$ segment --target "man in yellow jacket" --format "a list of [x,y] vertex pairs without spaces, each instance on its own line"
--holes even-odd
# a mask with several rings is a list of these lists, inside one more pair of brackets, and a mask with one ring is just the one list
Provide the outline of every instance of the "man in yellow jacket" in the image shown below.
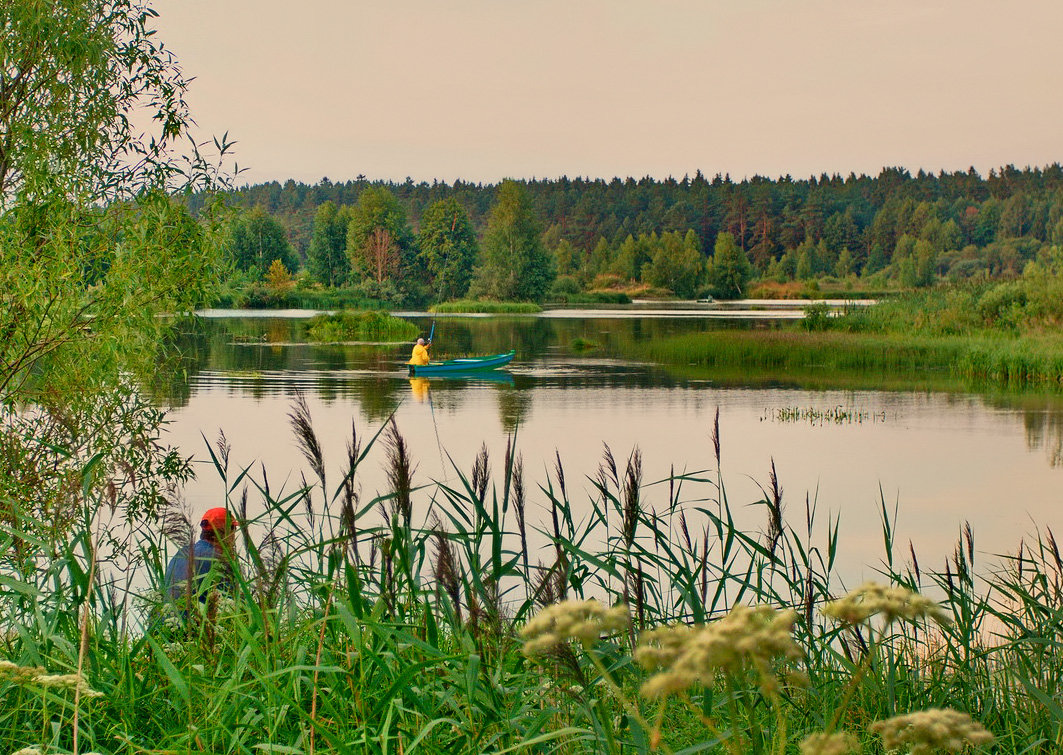
[[413,348],[412,354],[408,364],[416,366],[423,366],[429,364],[429,358],[428,349],[430,342],[427,345],[423,338],[418,338],[416,345]]

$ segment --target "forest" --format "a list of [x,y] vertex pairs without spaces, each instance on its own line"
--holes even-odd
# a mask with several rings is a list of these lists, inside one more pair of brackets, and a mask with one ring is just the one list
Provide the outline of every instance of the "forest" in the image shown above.
[[[229,250],[241,281],[307,288],[353,286],[386,302],[417,303],[472,297],[536,301],[610,290],[645,296],[738,298],[754,290],[760,295],[815,295],[816,291],[871,292],[927,287],[943,281],[998,280],[1019,276],[1026,264],[1063,241],[1063,168],[1058,163],[1042,168],[1004,166],[983,177],[976,170],[930,173],[889,166],[873,177],[865,175],[733,179],[729,176],[668,178],[505,180],[499,184],[371,181],[363,176],[341,183],[324,178],[315,185],[286,181],[243,186],[228,195],[234,212]],[[200,196],[191,197],[192,210],[199,210]]]

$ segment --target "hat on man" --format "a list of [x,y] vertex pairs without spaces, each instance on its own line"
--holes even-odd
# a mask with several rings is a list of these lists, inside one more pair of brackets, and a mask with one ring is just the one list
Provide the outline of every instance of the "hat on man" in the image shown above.
[[239,523],[234,516],[230,515],[226,508],[220,507],[208,509],[203,515],[201,522],[201,527],[208,527],[215,531],[223,531],[227,529],[230,524],[234,527],[238,527]]

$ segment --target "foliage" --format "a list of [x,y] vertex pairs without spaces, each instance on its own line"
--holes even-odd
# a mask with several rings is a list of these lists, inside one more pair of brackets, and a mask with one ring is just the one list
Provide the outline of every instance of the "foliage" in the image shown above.
[[418,236],[419,260],[427,275],[435,300],[442,301],[461,298],[467,293],[473,268],[479,252],[475,231],[464,209],[456,199],[451,198],[434,202],[424,211]]
[[540,223],[536,217],[525,189],[515,181],[504,181],[499,188],[483,240],[483,260],[476,272],[470,295],[474,297],[537,302],[544,298],[555,275],[554,261],[542,244]]
[[752,274],[752,268],[746,255],[737,245],[733,236],[729,233],[721,233],[716,239],[714,253],[707,268],[706,277],[713,296],[720,299],[737,299],[743,296],[748,282]]
[[384,187],[374,187],[366,190],[359,196],[358,203],[351,209],[348,227],[346,251],[352,267],[352,273],[361,279],[369,278],[378,283],[413,274],[414,237],[409,227],[405,209],[393,193]]
[[334,287],[345,285],[350,274],[350,261],[346,253],[349,212],[347,207],[339,208],[332,202],[326,202],[319,206],[314,218],[313,231],[308,251],[308,268],[315,279],[325,285]]
[[414,340],[420,331],[413,323],[380,311],[359,312],[355,311],[343,311],[333,314],[324,314],[313,317],[307,324],[307,339],[314,342],[343,342],[352,341],[375,342],[393,342]]
[[251,274],[252,279],[258,280],[264,276],[274,261],[279,261],[289,271],[297,270],[298,264],[293,249],[288,241],[283,226],[276,220],[258,207],[235,218],[232,223],[227,247],[228,253],[235,267]]
[[[157,40],[151,27],[157,13],[143,0],[57,0],[45,3],[34,0],[7,0],[0,7],[0,147],[0,211],[19,203],[44,201],[56,195],[87,202],[135,198],[143,189],[211,189],[219,175],[187,133],[191,120],[183,98],[188,83],[170,52]],[[223,155],[230,145],[224,139],[213,143]],[[176,151],[182,142],[185,154]]]
[[476,313],[499,314],[534,314],[543,310],[539,305],[529,302],[514,302],[487,300],[460,300],[436,304],[429,308],[430,313]]
[[[1059,559],[1053,536],[1038,532],[1001,564],[977,564],[972,533],[965,533],[939,573],[896,557],[894,522],[883,515],[882,585],[867,585],[843,598],[833,572],[842,525],[833,518],[820,536],[815,505],[807,504],[790,527],[775,474],[755,505],[766,511],[767,530],[757,535],[736,528],[720,470],[719,421],[714,426],[715,468],[645,483],[637,450],[619,464],[607,449],[598,470],[586,470],[591,486],[586,503],[571,499],[562,459],[540,484],[531,486],[514,447],[499,466],[481,450],[468,475],[455,465],[455,483],[424,485],[394,423],[383,429],[390,487],[368,502],[357,498],[358,471],[375,441],[352,431],[338,479],[329,478],[309,411],[297,402],[291,416],[311,479],[289,492],[267,484],[265,471],[231,469],[224,437],[210,449],[227,505],[244,522],[232,594],[217,593],[184,615],[153,596],[124,588],[107,568],[87,505],[71,537],[54,542],[56,557],[23,571],[9,535],[0,538],[0,560],[8,576],[0,585],[0,736],[10,748],[256,752],[341,750],[384,742],[395,751],[463,752],[548,751],[622,753],[701,751],[761,753],[836,752],[859,746],[880,753],[884,742],[952,748],[945,734],[981,753],[994,734],[1001,752],[1047,752],[1063,721],[1059,706],[1044,704],[1058,670]],[[170,547],[156,531],[142,530],[130,542],[154,581],[160,579]],[[524,517],[542,504],[554,513],[540,526]],[[526,539],[539,526],[547,545],[538,551]]]

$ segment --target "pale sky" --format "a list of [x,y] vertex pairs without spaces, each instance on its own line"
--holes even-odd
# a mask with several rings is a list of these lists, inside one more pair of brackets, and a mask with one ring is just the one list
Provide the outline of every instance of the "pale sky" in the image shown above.
[[885,165],[932,171],[1037,166],[1063,161],[1063,0],[339,0],[157,0],[159,36],[194,80],[188,100],[205,137],[230,132],[243,173],[237,182],[347,180],[361,174],[373,179],[495,182],[505,177],[657,177],[726,173],[733,177],[876,173]]

